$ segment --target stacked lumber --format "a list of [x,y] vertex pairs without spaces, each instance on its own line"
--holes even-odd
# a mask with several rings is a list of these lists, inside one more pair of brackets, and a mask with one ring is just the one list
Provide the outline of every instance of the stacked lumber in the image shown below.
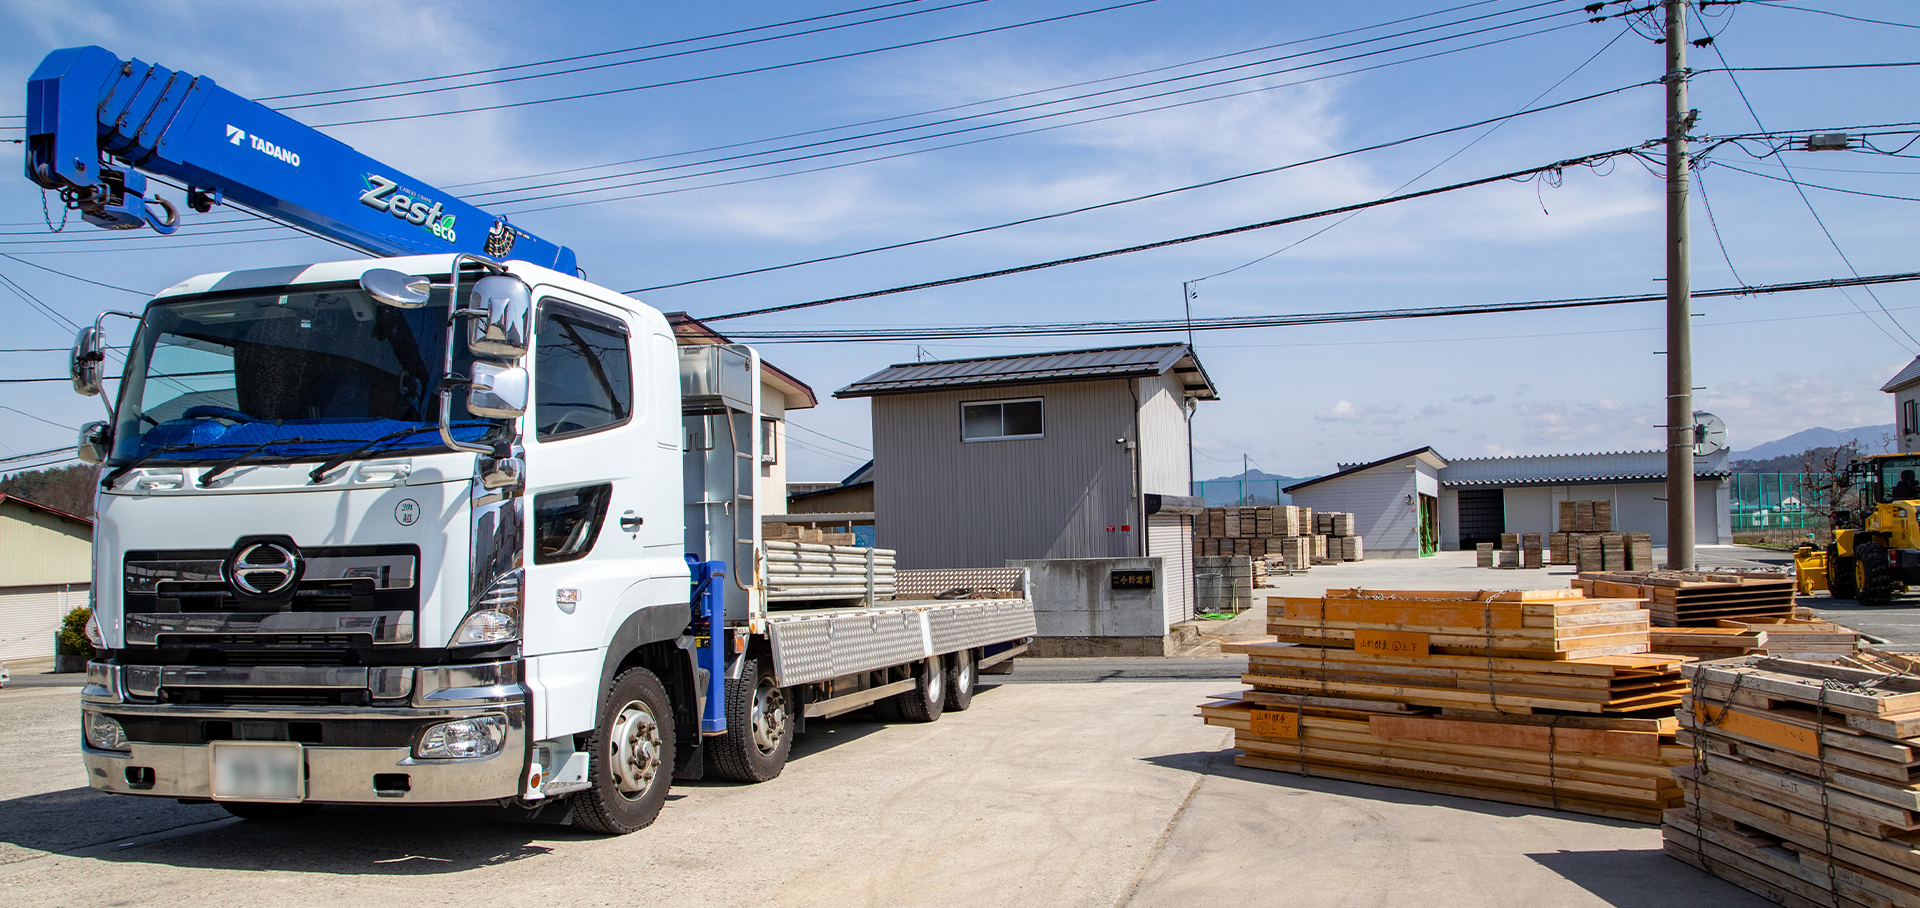
[[764,523],[763,528],[763,539],[768,541],[779,540],[815,544],[849,546],[856,545],[856,534],[824,531],[815,528],[783,523]]
[[1685,804],[1667,812],[1662,829],[1668,854],[1791,908],[1920,905],[1920,675],[1866,659],[1861,667],[1758,657],[1687,666],[1694,689],[1680,715],[1684,729],[1680,739],[1694,750],[1693,764],[1674,770],[1685,795]]
[[770,601],[883,598],[894,595],[895,555],[894,550],[855,546],[805,543],[794,539],[769,539],[764,540],[765,580]]
[[1766,631],[1743,627],[1653,627],[1650,634],[1650,641],[1653,648],[1662,653],[1691,656],[1703,661],[1717,660],[1767,652],[1768,635]]
[[1745,621],[1794,617],[1795,581],[1789,575],[1690,572],[1652,570],[1644,571],[1582,571],[1574,583],[1591,596],[1645,598],[1655,626],[1713,626],[1723,620]]
[[1787,618],[1753,619],[1740,621],[1722,620],[1716,624],[1723,628],[1739,628],[1762,635],[1765,641],[1762,648],[1766,654],[1810,661],[1834,661],[1853,654],[1860,648],[1860,634],[1852,629],[1815,617],[1793,617]]
[[1564,533],[1583,533],[1610,532],[1613,528],[1610,500],[1567,500],[1558,503],[1558,529]]
[[1589,600],[1560,590],[1491,592],[1329,590],[1325,598],[1269,598],[1269,629],[1281,642],[1223,645],[1222,651],[1248,655],[1247,690],[1219,697],[1200,708],[1208,724],[1235,729],[1238,765],[1651,822],[1680,799],[1668,771],[1692,755],[1672,739],[1679,726],[1672,713],[1686,690],[1679,669],[1686,657],[1647,653],[1648,628],[1634,601]]
[[1520,534],[1512,533],[1503,533],[1500,538],[1499,546],[1496,551],[1493,543],[1476,543],[1476,564],[1481,567],[1497,567],[1503,569],[1514,569],[1518,568],[1535,569],[1543,567],[1543,535],[1535,533]]
[[1341,512],[1314,512],[1310,507],[1279,506],[1207,508],[1194,522],[1194,556],[1199,557],[1246,555],[1257,561],[1271,560],[1279,570],[1303,571],[1312,565],[1362,560],[1363,554],[1360,538],[1354,534],[1354,514]]

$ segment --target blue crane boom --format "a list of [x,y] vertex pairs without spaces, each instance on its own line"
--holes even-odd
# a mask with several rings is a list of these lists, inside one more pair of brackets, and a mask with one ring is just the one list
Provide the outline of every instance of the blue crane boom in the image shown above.
[[151,228],[171,234],[180,220],[177,208],[147,191],[147,174],[185,183],[188,206],[201,213],[226,200],[380,256],[467,252],[499,261],[520,260],[570,274],[578,271],[573,250],[536,236],[270,108],[220,87],[212,80],[133,60],[123,61],[101,47],[56,49],[41,62],[29,81],[26,123],[26,175],[43,188],[55,190],[90,223],[110,229]]

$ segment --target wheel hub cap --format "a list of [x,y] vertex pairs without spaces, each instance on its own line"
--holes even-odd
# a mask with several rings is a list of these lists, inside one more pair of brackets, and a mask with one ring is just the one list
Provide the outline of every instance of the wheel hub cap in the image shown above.
[[641,796],[651,785],[661,769],[663,744],[658,723],[644,704],[636,701],[623,706],[615,721],[611,737],[610,766],[618,793],[630,798]]
[[754,743],[762,754],[771,754],[776,750],[785,734],[788,720],[787,709],[784,692],[764,681],[756,690],[750,717],[751,731]]

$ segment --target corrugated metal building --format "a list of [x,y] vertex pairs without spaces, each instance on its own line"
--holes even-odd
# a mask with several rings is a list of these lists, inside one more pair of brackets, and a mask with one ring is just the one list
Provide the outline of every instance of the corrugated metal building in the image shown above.
[[836,397],[873,399],[874,512],[880,545],[896,549],[901,568],[996,567],[1018,559],[1163,557],[1169,613],[1175,622],[1191,616],[1191,517],[1159,510],[1161,501],[1190,496],[1188,416],[1192,402],[1218,397],[1202,367],[1186,344],[1165,344],[893,365],[836,392]]
[[54,636],[64,615],[71,609],[87,605],[91,571],[92,521],[14,496],[0,495],[0,661],[53,656]]
[[1341,466],[1338,472],[1285,487],[1293,504],[1318,510],[1355,513],[1356,532],[1363,538],[1367,558],[1408,558],[1434,554],[1440,544],[1440,474],[1449,462],[1427,446],[1369,463]]
[[[1605,500],[1611,502],[1615,529],[1651,533],[1654,546],[1666,546],[1666,454],[1662,450],[1455,459],[1440,473],[1442,545],[1448,549],[1471,548],[1475,542],[1497,542],[1500,533],[1549,533],[1558,531],[1558,502],[1569,500]],[[1731,502],[1727,451],[1695,458],[1696,545],[1731,543]]]

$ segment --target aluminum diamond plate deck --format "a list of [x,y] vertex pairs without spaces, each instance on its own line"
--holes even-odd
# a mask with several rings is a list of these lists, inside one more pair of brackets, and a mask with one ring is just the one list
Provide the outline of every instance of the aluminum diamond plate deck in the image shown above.
[[803,684],[911,662],[933,655],[1019,639],[1036,633],[1032,604],[1025,600],[960,600],[885,606],[848,613],[824,611],[770,615],[768,625],[776,675],[781,686]]

